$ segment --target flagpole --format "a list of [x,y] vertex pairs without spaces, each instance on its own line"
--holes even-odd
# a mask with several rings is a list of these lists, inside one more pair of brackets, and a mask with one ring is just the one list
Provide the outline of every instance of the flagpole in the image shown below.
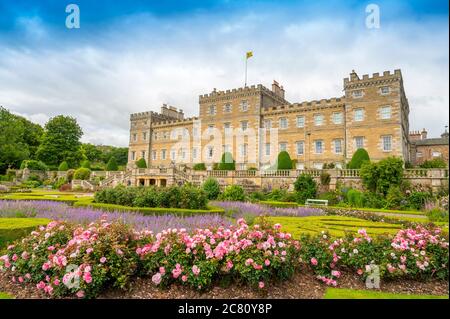
[[247,64],[248,58],[246,54],[245,65],[245,82],[244,87],[248,86],[247,85]]

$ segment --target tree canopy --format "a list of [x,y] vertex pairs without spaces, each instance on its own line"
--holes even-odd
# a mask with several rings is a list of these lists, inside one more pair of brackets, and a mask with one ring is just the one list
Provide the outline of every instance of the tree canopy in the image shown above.
[[49,120],[45,126],[41,145],[38,147],[36,155],[38,159],[53,167],[59,165],[62,161],[66,161],[70,167],[77,167],[83,158],[81,148],[81,144],[80,139],[83,133],[75,118],[67,116],[59,115]]

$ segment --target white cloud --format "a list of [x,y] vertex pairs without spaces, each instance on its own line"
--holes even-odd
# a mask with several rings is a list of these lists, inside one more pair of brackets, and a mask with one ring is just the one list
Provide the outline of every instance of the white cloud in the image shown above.
[[14,111],[39,121],[58,114],[69,114],[77,118],[85,133],[83,140],[103,144],[128,145],[129,113],[150,110],[159,111],[159,107],[165,102],[184,109],[186,115],[193,116],[198,114],[198,95],[210,92],[213,88],[226,89],[243,86],[244,77],[244,55],[247,50],[254,50],[254,56],[249,62],[249,82],[270,85],[275,78],[286,88],[287,98],[292,102],[342,96],[342,80],[353,68],[360,74],[379,72],[401,68],[404,76],[404,82],[411,109],[410,121],[412,129],[427,127],[431,136],[440,134],[448,118],[448,29],[444,20],[440,23],[422,21],[421,25],[402,22],[391,25],[384,24],[380,30],[369,30],[355,23],[337,19],[303,20],[276,14],[268,15],[249,12],[245,14],[220,16],[195,15],[175,20],[161,20],[149,15],[141,15],[117,22],[106,29],[95,31],[79,45],[59,38],[54,40],[58,48],[33,46],[22,49],[0,46],[2,57],[0,61],[0,104]]

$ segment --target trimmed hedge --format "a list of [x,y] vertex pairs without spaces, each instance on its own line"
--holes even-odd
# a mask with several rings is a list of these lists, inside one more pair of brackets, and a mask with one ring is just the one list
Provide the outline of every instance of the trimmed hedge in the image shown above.
[[293,166],[292,161],[288,152],[286,151],[282,151],[278,154],[277,163],[277,169],[280,170],[288,170],[293,168]]
[[50,221],[49,219],[41,218],[0,218],[0,250],[6,247],[10,243],[18,239],[28,235],[30,232],[34,230],[39,226],[48,224]]
[[220,170],[235,170],[235,162],[230,152],[226,152],[222,154],[221,161],[218,168]]
[[144,215],[163,215],[170,214],[178,216],[189,216],[201,214],[218,214],[222,215],[226,212],[221,208],[210,206],[205,210],[201,210],[174,208],[161,208],[157,207],[153,208],[145,207],[135,207],[119,205],[111,204],[99,203],[95,203],[91,201],[79,201],[74,203],[73,207],[90,207],[90,208],[113,212],[113,211],[126,212],[136,212],[140,213]]
[[360,169],[362,164],[365,162],[370,162],[370,158],[368,153],[365,149],[361,148],[360,148],[354,153],[350,162],[348,163],[347,168],[350,169]]
[[147,187],[126,187],[120,185],[114,188],[106,188],[95,193],[94,201],[98,203],[112,204],[119,205],[136,207],[161,208],[201,209],[205,209],[207,205],[208,201],[206,194],[201,188],[192,186],[188,184],[184,184],[182,187],[174,186],[165,188]]

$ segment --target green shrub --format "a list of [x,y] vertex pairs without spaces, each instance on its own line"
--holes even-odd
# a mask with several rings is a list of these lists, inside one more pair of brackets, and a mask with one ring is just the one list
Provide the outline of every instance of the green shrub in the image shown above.
[[107,171],[117,171],[118,169],[118,165],[115,157],[111,157],[108,162],[105,169]]
[[245,201],[246,198],[244,190],[241,186],[237,185],[230,185],[225,188],[225,189],[223,193],[219,195],[219,199],[221,200],[230,201]]
[[48,168],[46,164],[41,161],[33,160],[24,160],[19,168],[22,169],[28,168],[29,170],[46,171],[48,170]]
[[220,193],[220,186],[217,180],[213,178],[209,178],[203,183],[202,187],[206,195],[209,200],[216,200]]
[[250,167],[246,170],[251,171],[257,171],[257,168],[255,167]]
[[220,161],[218,169],[221,170],[235,170],[235,162],[230,152],[226,152],[222,154],[221,163]]
[[76,180],[89,180],[91,173],[90,169],[86,168],[78,168],[74,173],[73,178]]
[[198,171],[206,171],[206,167],[205,163],[196,163],[195,165],[194,163],[193,170]]
[[401,191],[399,186],[391,186],[388,191],[386,198],[387,204],[385,208],[392,209],[400,209],[405,206],[406,202],[404,194]]
[[360,169],[363,163],[366,162],[370,162],[370,158],[368,153],[365,149],[361,148],[360,147],[353,155],[351,161],[347,164],[347,168],[350,169]]
[[206,194],[202,189],[186,184],[180,187],[176,186],[166,188],[144,187],[127,187],[120,185],[114,188],[106,188],[95,193],[94,200],[97,203],[111,204],[116,205],[134,207],[153,207],[174,208],[197,209],[205,209],[208,201]]
[[59,171],[68,171],[69,167],[67,162],[65,161],[64,161],[59,165],[58,170]]
[[336,167],[335,163],[331,162],[332,163],[324,163],[322,168],[325,169],[334,169]]
[[292,169],[292,161],[288,152],[287,151],[283,151],[278,154],[277,163],[277,169],[280,170],[288,170]]
[[403,176],[403,161],[399,158],[393,157],[389,157],[382,160],[377,163],[373,163],[365,162],[361,167],[360,176],[365,187],[371,191],[378,192],[384,195],[386,195],[388,191],[391,186],[400,186],[402,182]]
[[332,205],[331,206],[335,205],[339,203],[341,198],[340,197],[339,193],[335,191],[328,191],[330,192],[325,192],[319,195],[318,198],[322,200],[326,200],[328,201],[328,205]]
[[365,199],[364,193],[361,192],[355,189],[351,189],[346,193],[347,201],[352,207],[356,207],[360,208],[364,207]]
[[316,183],[310,175],[304,174],[300,174],[302,175],[299,175],[294,183],[294,188],[296,192],[296,201],[301,204],[305,203],[307,199],[312,199],[316,197],[317,191],[317,185]]
[[422,168],[428,169],[433,168],[447,168],[447,163],[444,159],[440,158],[434,158],[436,159],[428,160],[424,161],[420,166]]
[[421,210],[425,206],[426,202],[432,198],[431,194],[427,192],[414,192],[410,194],[408,198],[409,206],[413,209],[417,210]]
[[328,186],[330,184],[331,180],[331,176],[330,174],[326,172],[322,172],[320,176],[321,185],[326,186]]
[[364,207],[368,208],[372,208],[381,209],[387,207],[387,202],[383,196],[379,194],[372,192],[366,192],[364,195]]
[[67,179],[63,177],[59,178],[54,182],[53,187],[54,189],[58,189],[63,185],[67,183]]
[[286,196],[287,198],[288,194],[287,190],[281,189],[275,189],[266,195],[267,200],[272,201],[286,201]]
[[427,216],[430,221],[435,222],[449,222],[449,212],[438,208],[434,208],[427,212]]
[[91,169],[91,164],[89,160],[85,160],[81,162],[81,166],[79,167],[84,168]]
[[147,168],[147,164],[144,158],[139,159],[137,162],[136,160],[136,164],[137,168],[143,169]]
[[256,202],[263,201],[267,199],[266,194],[263,194],[265,193],[258,191],[256,191],[249,194],[249,200],[252,202]]

